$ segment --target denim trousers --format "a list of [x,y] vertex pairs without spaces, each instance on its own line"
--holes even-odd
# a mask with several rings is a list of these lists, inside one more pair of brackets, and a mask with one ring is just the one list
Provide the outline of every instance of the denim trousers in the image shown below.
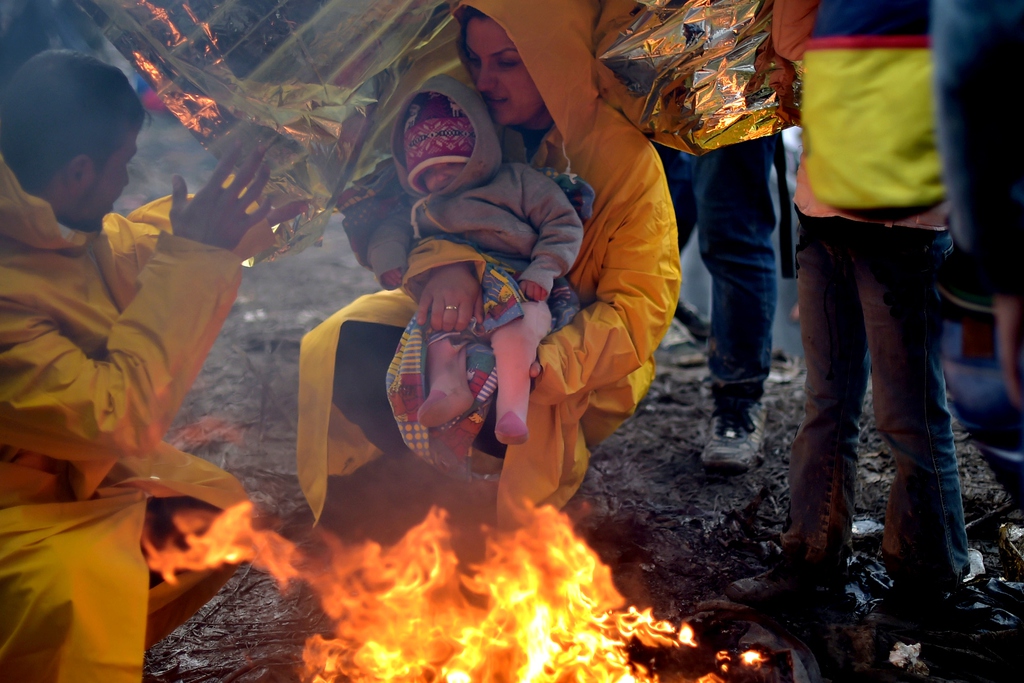
[[787,557],[796,564],[826,571],[839,569],[851,552],[851,529],[854,512],[859,422],[870,372],[876,425],[895,462],[896,474],[888,498],[882,548],[884,562],[895,583],[913,589],[953,589],[968,565],[967,543],[955,449],[940,358],[941,310],[934,277],[953,246],[949,234],[913,228],[889,227],[837,218],[802,218],[798,253],[798,297],[801,314],[801,331],[807,369],[805,417],[793,442],[789,476],[791,504],[782,542]]
[[[946,319],[942,326],[942,368],[952,401],[952,412],[974,439],[974,443],[985,457],[1000,483],[1013,498],[1018,507],[1024,507],[1024,413],[1011,403],[999,361],[999,339],[994,337],[990,353],[979,353],[978,349],[966,350],[963,320]],[[1017,368],[1024,377],[1024,350]],[[994,330],[988,333],[995,337]]]
[[775,214],[769,187],[769,181],[775,145],[780,143],[777,135],[736,144],[711,151],[695,159],[693,167],[700,253],[712,279],[711,335],[708,341],[708,361],[715,400],[725,397],[742,400],[758,400],[763,392],[763,384],[770,371],[772,329],[776,304],[776,267],[772,236],[775,226]]

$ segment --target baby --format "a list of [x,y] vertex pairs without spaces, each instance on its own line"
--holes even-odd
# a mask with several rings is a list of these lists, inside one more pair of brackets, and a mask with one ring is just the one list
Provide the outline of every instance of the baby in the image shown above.
[[[496,439],[508,445],[527,441],[526,415],[530,388],[529,368],[536,357],[537,344],[552,330],[552,314],[547,302],[556,280],[566,274],[577,257],[583,233],[581,218],[559,184],[526,164],[502,163],[499,140],[483,101],[476,92],[447,76],[437,76],[409,98],[393,134],[392,144],[398,177],[407,193],[415,199],[407,218],[385,220],[375,225],[366,242],[366,258],[382,285],[390,289],[400,287],[413,243],[428,236],[473,245],[494,268],[502,287],[483,286],[485,317],[473,327],[489,336],[498,379]],[[428,338],[426,366],[429,393],[418,408],[417,421],[425,427],[437,427],[463,415],[475,401],[467,381],[465,342],[462,335],[434,331]],[[573,181],[590,192],[582,181]]]

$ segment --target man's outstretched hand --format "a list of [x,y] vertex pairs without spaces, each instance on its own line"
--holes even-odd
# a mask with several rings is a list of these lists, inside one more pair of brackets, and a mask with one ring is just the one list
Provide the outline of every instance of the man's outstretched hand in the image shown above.
[[[307,206],[304,201],[293,202],[275,209],[269,200],[260,197],[271,175],[263,160],[266,150],[262,148],[255,149],[240,162],[241,150],[236,145],[220,161],[206,184],[189,200],[185,180],[177,175],[172,178],[173,191],[170,217],[175,235],[227,250],[233,250],[252,227],[265,220],[271,226],[298,216]],[[256,210],[250,213],[245,212],[254,202],[258,202]],[[223,187],[233,170],[236,174],[231,183]]]

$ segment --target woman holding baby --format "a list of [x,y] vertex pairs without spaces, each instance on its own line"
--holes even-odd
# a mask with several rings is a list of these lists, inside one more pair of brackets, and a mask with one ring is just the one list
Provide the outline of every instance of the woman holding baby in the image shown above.
[[[673,210],[661,165],[653,147],[625,117],[601,98],[595,78],[594,26],[600,24],[594,3],[578,0],[550,4],[542,0],[465,0],[453,10],[462,28],[462,59],[495,124],[500,127],[504,160],[579,176],[595,190],[592,214],[584,223],[580,253],[566,276],[582,308],[567,325],[546,336],[538,347],[526,422],[530,433],[525,443],[505,445],[494,438],[493,415],[484,423],[471,448],[474,470],[497,479],[497,522],[512,525],[522,503],[564,505],[580,486],[593,448],[632,414],[654,377],[654,353],[673,315],[679,290],[680,273]],[[463,330],[478,310],[481,254],[469,246],[441,240],[422,245],[405,278],[420,283],[416,301],[403,289],[366,295],[339,311],[304,337],[300,363],[299,480],[317,518],[326,502],[328,475],[348,475],[377,457],[413,458],[397,428],[385,386],[385,376],[405,327],[417,314],[435,330]]]

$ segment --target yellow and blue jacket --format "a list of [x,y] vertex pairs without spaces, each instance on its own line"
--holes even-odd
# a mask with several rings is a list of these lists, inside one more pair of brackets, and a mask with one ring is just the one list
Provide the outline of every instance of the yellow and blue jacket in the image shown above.
[[816,198],[826,204],[852,212],[896,211],[913,214],[941,202],[944,196],[938,152],[936,147],[931,80],[932,70],[928,34],[928,1],[920,0],[823,0],[819,3],[783,0],[779,18],[784,22],[813,21],[813,34],[802,44],[805,73],[802,109],[807,175]]

